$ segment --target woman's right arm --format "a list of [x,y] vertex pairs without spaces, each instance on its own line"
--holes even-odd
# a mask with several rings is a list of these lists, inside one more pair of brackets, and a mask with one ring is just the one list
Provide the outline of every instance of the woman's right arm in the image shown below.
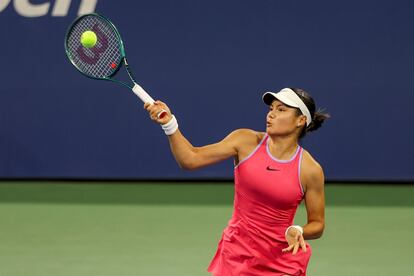
[[171,150],[177,162],[181,168],[192,170],[196,169],[236,156],[238,151],[237,148],[238,141],[240,134],[240,130],[237,130],[231,133],[220,142],[200,147],[194,147],[182,134],[179,129],[173,134],[168,136]]
[[[244,140],[248,130],[238,130],[234,131],[218,143],[208,145],[200,147],[194,147],[184,136],[178,128],[173,134],[168,136],[171,150],[179,166],[184,169],[192,170],[206,166],[233,157],[237,156],[239,146]],[[153,105],[145,104],[144,107],[149,113],[152,120],[162,125],[168,123],[172,118],[171,112],[166,104],[160,101],[156,101]],[[167,111],[167,115],[162,118],[158,118],[157,115],[163,109]]]

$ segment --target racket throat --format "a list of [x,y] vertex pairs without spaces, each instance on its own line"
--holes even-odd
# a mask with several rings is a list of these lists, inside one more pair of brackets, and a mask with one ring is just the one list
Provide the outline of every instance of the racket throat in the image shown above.
[[136,84],[136,80],[133,75],[131,70],[130,69],[126,58],[124,57],[123,59],[126,71],[127,71],[128,75],[130,78],[134,83],[135,84]]

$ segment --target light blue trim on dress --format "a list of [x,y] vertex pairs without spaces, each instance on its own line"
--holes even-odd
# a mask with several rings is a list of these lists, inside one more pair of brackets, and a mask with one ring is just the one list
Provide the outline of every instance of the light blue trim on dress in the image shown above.
[[304,190],[303,186],[301,182],[300,173],[301,169],[301,165],[303,153],[303,148],[300,152],[299,162],[298,167],[298,177],[300,188],[302,193],[302,197],[303,197],[305,193]]
[[258,150],[265,140],[268,135],[266,134],[268,133],[266,133],[260,142],[256,147],[247,157],[240,161],[239,162],[234,168],[235,169],[250,158],[251,156],[255,154],[257,150]]
[[300,146],[298,145],[294,155],[288,160],[280,160],[274,157],[271,153],[269,147],[269,140],[267,140],[266,147],[267,154],[268,154],[271,159],[277,162],[282,163],[288,163],[294,160],[296,157],[300,149]]

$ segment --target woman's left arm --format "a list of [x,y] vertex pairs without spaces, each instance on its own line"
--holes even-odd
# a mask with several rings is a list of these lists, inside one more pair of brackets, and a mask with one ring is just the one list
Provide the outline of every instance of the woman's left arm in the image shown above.
[[303,237],[305,240],[312,239],[316,239],[322,236],[323,231],[325,226],[325,206],[324,183],[324,175],[323,170],[319,164],[308,154],[308,156],[302,161],[305,161],[303,168],[304,169],[303,176],[302,180],[305,185],[305,202],[307,213],[307,224],[303,226]]
[[305,202],[307,213],[307,224],[302,227],[298,226],[291,226],[286,230],[285,237],[288,243],[288,247],[284,248],[282,252],[292,251],[293,255],[297,253],[300,247],[306,253],[306,245],[305,240],[321,238],[325,224],[325,207],[324,184],[324,175],[321,166],[306,152],[302,161],[300,178],[305,190]]

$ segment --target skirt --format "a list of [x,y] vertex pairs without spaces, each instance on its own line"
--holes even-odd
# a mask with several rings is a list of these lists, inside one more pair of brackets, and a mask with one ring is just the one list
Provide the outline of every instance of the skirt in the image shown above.
[[267,240],[250,231],[240,223],[238,223],[227,227],[224,231],[221,239],[218,245],[218,249],[207,270],[215,276],[279,276],[283,275],[300,276],[305,276],[307,267],[312,251],[310,245],[306,244],[307,250],[305,253],[301,248],[294,256],[291,251],[283,253],[282,249],[288,246],[287,242],[277,242]]

